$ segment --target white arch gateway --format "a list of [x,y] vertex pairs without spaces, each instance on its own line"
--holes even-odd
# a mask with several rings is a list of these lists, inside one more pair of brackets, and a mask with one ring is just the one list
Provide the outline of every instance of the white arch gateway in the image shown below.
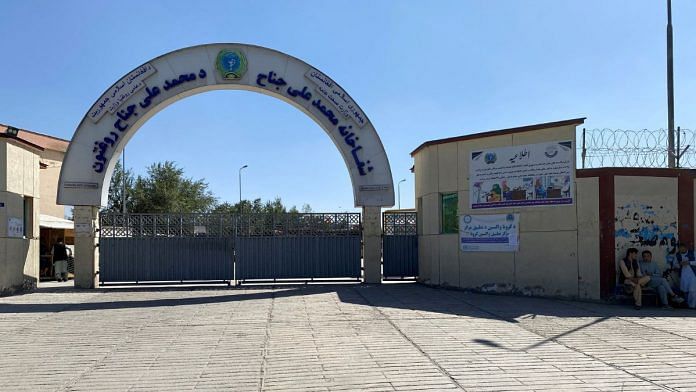
[[387,154],[374,127],[358,104],[330,77],[299,59],[268,48],[237,43],[201,45],[177,50],[148,61],[125,75],[100,96],[81,121],[71,141],[61,171],[57,200],[60,205],[75,205],[76,258],[76,287],[95,287],[97,282],[98,247],[96,240],[98,209],[106,204],[111,176],[121,151],[136,132],[148,119],[172,103],[192,95],[208,91],[226,89],[253,91],[278,98],[298,108],[322,127],[342,156],[351,178],[355,206],[363,207],[365,280],[376,283],[381,279],[379,266],[380,206],[394,206],[393,182]]

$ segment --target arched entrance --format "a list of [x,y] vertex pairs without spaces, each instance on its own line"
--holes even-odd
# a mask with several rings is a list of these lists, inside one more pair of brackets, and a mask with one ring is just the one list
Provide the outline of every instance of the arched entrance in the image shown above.
[[72,139],[61,172],[58,191],[58,204],[75,205],[76,259],[76,287],[95,287],[98,280],[98,252],[97,236],[99,207],[106,204],[110,179],[119,154],[138,129],[152,116],[174,102],[192,95],[212,90],[235,89],[252,91],[278,98],[301,110],[323,128],[343,158],[351,178],[355,206],[363,207],[363,252],[366,282],[380,282],[380,266],[380,207],[394,205],[393,183],[388,159],[378,135],[369,119],[349,94],[328,76],[301,60],[274,50],[257,46],[231,43],[202,45],[177,50],[148,61],[125,75],[100,96],[83,118]]

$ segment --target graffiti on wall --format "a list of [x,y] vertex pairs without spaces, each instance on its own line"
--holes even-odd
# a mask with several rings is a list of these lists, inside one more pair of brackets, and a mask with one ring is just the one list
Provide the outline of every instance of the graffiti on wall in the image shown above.
[[615,238],[617,259],[624,256],[626,249],[633,247],[639,249],[639,251],[650,250],[658,263],[664,263],[665,255],[672,250],[676,244],[678,229],[676,212],[671,207],[655,203],[647,203],[643,201],[630,201],[616,207],[615,216]]

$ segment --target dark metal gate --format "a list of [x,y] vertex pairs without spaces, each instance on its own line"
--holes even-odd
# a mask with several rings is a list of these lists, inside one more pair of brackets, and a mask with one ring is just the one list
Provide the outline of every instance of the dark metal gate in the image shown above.
[[178,281],[211,281],[342,278],[361,278],[361,218],[359,213],[303,214],[298,213],[221,215],[217,214],[135,214],[101,213],[100,218],[100,265],[99,280],[103,283],[121,282]]
[[242,280],[348,278],[360,279],[361,274],[361,215],[357,213],[323,213],[295,214],[253,214],[240,216],[237,237],[237,279]]
[[417,217],[416,212],[390,212],[388,211],[383,213],[383,275],[384,279],[395,279],[414,278],[418,276],[418,254]]

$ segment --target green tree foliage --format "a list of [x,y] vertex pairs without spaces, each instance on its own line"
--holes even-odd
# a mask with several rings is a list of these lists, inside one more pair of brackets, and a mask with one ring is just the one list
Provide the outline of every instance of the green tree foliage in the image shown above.
[[117,160],[111,180],[107,204],[107,210],[115,212],[123,212],[123,191],[124,185],[123,183],[125,175],[126,201],[127,210],[132,212],[133,204],[133,195],[135,179],[131,170],[124,171],[120,161]]
[[116,164],[110,185],[107,209],[114,212],[122,212],[123,178],[126,180],[126,204],[128,212],[135,213],[161,213],[170,212],[179,213],[208,212],[215,207],[217,201],[208,188],[208,184],[202,179],[196,180],[185,177],[183,169],[179,168],[174,162],[166,161],[162,163],[155,163],[148,167],[146,176],[139,176],[135,178],[130,170],[124,171],[120,163]]
[[[273,200],[264,202],[258,198],[252,201],[248,200],[243,200],[239,203],[232,204],[228,202],[224,202],[217,205],[210,211],[213,213],[227,214],[244,213],[267,213],[271,214],[292,213],[299,213],[298,209],[294,206],[290,207],[289,209],[283,204],[281,199],[278,197]],[[311,208],[308,204],[304,204],[303,209],[307,207],[311,213]]]
[[217,201],[208,188],[208,184],[202,179],[195,180],[184,176],[184,171],[171,161],[153,164],[147,168],[147,177],[138,177],[135,182],[133,198],[133,213],[191,213],[195,212],[200,213],[210,211],[215,205]]
[[[185,176],[184,171],[173,162],[167,161],[161,163],[155,163],[148,167],[146,175],[134,178],[132,171],[128,170],[124,171],[120,161],[116,164],[110,185],[107,210],[115,212],[122,212],[123,181],[125,176],[126,186],[126,204],[128,212],[133,213],[203,213],[207,212],[222,214],[247,213],[269,213],[273,214],[290,213],[299,213],[298,209],[294,206],[288,209],[282,202],[280,198],[264,202],[260,199],[246,200],[233,204],[228,202],[218,203],[204,179],[195,180]],[[302,207],[302,212],[312,212],[311,207],[305,203]]]

